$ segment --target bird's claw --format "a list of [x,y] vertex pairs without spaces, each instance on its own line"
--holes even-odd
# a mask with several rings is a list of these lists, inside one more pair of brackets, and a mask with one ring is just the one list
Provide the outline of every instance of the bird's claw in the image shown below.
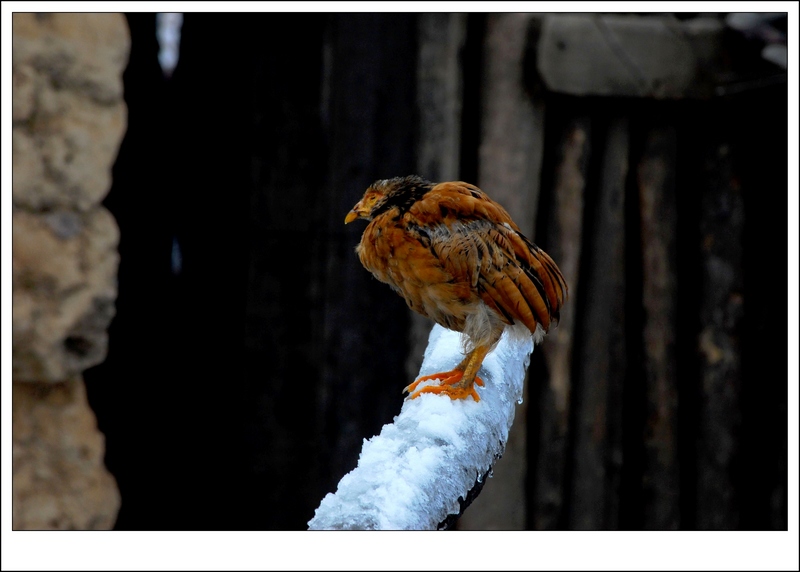
[[[404,388],[403,393],[409,393],[408,399],[414,399],[423,393],[446,394],[452,399],[463,399],[471,395],[477,403],[481,399],[474,388],[473,384],[460,384],[464,374],[464,370],[456,369],[450,371],[437,373],[420,377],[415,381]],[[417,391],[415,391],[421,382],[434,379],[439,380],[440,384],[427,386]],[[479,386],[485,386],[482,378],[476,376],[473,382]]]
[[455,369],[450,371],[436,373],[420,377],[415,381],[404,388],[403,393],[410,393],[414,391],[419,384],[425,381],[436,379],[442,384],[452,385],[460,381],[463,376],[463,371],[461,370]]
[[475,402],[479,402],[480,398],[474,386],[446,385],[431,385],[423,388],[408,396],[409,400],[417,398],[424,393],[443,394],[449,397],[453,400],[462,399],[472,396]]

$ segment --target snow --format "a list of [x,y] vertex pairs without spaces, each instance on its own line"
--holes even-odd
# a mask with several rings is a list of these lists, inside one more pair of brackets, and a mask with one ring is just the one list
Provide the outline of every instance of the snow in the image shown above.
[[[497,346],[486,358],[478,375],[485,381],[485,387],[476,387],[482,401],[476,402],[471,398],[456,401],[442,395],[424,394],[413,400],[406,400],[394,422],[383,427],[379,435],[365,440],[357,467],[341,479],[336,492],[326,495],[309,524],[309,529],[433,530],[451,514],[459,514],[459,496],[463,500],[479,478],[487,472],[504,451],[517,403],[522,399],[524,376],[534,347],[531,335],[514,335],[507,329]],[[463,358],[460,334],[435,325],[431,332],[419,376],[451,370]]]

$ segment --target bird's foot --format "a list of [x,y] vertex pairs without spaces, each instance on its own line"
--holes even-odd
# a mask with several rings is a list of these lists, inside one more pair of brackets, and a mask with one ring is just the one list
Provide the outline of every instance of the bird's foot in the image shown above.
[[[416,381],[404,388],[403,392],[409,392],[408,399],[414,399],[423,393],[445,394],[452,399],[464,399],[471,395],[476,402],[481,401],[471,381],[463,381],[464,371],[460,369],[455,369],[450,371],[437,373],[420,377]],[[419,390],[415,391],[420,382],[438,378],[440,385],[435,385],[427,386]],[[473,382],[479,386],[484,386],[483,380],[479,377],[475,376]]]

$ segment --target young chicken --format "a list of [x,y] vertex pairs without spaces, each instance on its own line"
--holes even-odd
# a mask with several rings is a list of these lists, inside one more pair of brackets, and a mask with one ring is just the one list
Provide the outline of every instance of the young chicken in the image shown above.
[[[412,400],[423,393],[445,394],[452,399],[463,399],[471,395],[476,402],[481,400],[473,385],[485,385],[477,374],[485,357],[496,345],[506,327],[523,328],[526,335],[530,332],[537,343],[557,319],[567,294],[567,285],[558,267],[547,254],[521,233],[504,208],[492,200],[476,186],[463,182],[432,183],[417,175],[376,181],[347,215],[344,224],[363,218],[370,221],[356,250],[362,264],[379,280],[389,285],[405,299],[409,307],[446,328],[463,333],[465,359],[451,371],[421,377],[405,388]],[[432,379],[439,379],[441,383],[415,390],[420,383]]]

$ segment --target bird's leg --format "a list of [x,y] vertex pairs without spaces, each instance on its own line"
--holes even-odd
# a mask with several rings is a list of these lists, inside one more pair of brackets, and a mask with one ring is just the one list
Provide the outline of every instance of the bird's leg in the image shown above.
[[[453,399],[464,399],[471,395],[476,402],[481,401],[473,384],[483,386],[484,382],[477,375],[484,359],[490,350],[492,345],[479,345],[470,352],[453,370],[429,375],[421,377],[405,388],[403,392],[410,392],[409,399],[413,399],[424,393],[444,394]],[[431,379],[440,379],[440,385],[428,386],[415,392],[416,387],[422,382]]]

